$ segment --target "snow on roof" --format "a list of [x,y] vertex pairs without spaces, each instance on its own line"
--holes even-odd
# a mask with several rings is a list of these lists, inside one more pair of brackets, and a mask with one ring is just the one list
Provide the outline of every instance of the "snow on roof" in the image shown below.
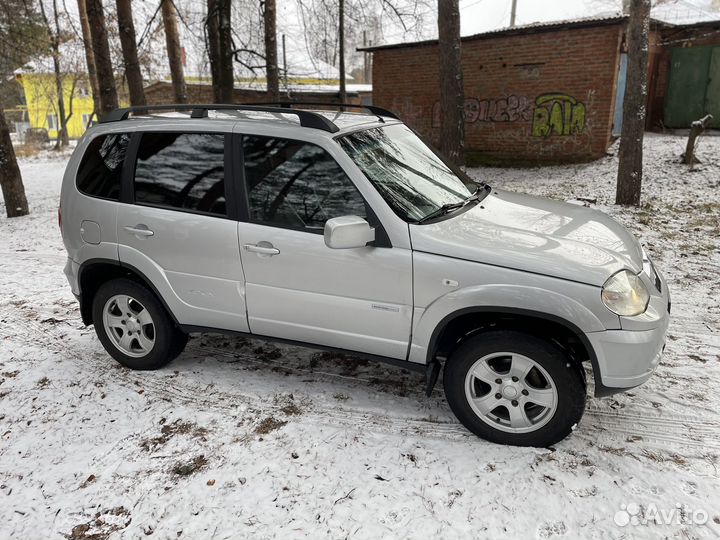
[[[558,30],[566,28],[580,28],[623,23],[628,17],[621,12],[606,12],[587,17],[549,21],[542,21],[511,27],[505,27],[461,37],[462,41],[468,41],[501,35],[517,35]],[[684,0],[668,0],[668,2],[654,7],[651,13],[653,23],[670,27],[690,25],[705,22],[720,22],[720,13],[700,8]],[[356,49],[360,51],[371,51],[437,44],[437,39],[382,45]]]

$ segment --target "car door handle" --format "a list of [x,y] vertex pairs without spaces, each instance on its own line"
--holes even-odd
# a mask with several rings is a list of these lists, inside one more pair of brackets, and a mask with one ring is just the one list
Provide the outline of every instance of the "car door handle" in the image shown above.
[[273,256],[279,254],[280,250],[270,245],[243,244],[243,248],[247,251],[257,253],[263,255]]
[[124,229],[128,233],[143,237],[151,237],[155,233],[144,226],[139,225],[134,227],[130,226],[125,226]]

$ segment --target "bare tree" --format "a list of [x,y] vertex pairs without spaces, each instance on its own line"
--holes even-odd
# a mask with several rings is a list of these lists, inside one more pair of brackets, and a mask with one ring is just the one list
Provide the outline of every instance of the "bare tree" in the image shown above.
[[650,0],[630,0],[630,15],[627,28],[627,40],[628,57],[626,85],[626,91],[623,106],[623,119],[620,142],[616,197],[616,204],[633,205],[638,206],[640,202],[643,167],[643,140],[646,116],[647,86],[647,76]]
[[5,203],[7,218],[23,216],[28,214],[29,210],[21,175],[16,158],[10,137],[9,130],[5,117],[4,109],[0,102],[0,185]]
[[78,10],[85,55],[87,68],[87,72],[90,83],[93,100],[93,107],[96,116],[99,116],[100,107],[99,88],[95,63],[95,59],[91,39],[89,24],[87,16],[86,4],[85,0],[78,0]]
[[232,103],[234,82],[233,67],[234,47],[232,38],[231,15],[231,0],[218,0],[219,8],[218,12],[219,18],[219,24],[220,66],[219,72],[221,96],[221,103]]
[[22,0],[3,0],[0,4],[0,175],[0,185],[8,217],[16,217],[28,214],[29,210],[21,175],[16,158],[4,112],[6,103],[14,103],[6,99],[6,94],[13,86],[5,84],[11,77],[14,70],[25,63],[30,57],[47,51],[47,36],[42,18],[35,8],[35,4]]
[[464,96],[461,57],[460,16],[458,0],[438,0],[438,14],[440,85],[441,130],[440,137],[442,151],[449,160],[458,165],[464,164]]
[[52,0],[52,13],[53,21],[51,22],[46,10],[44,0],[40,0],[39,5],[41,15],[47,29],[53,66],[53,70],[55,85],[55,98],[57,105],[59,125],[58,135],[56,149],[69,144],[69,139],[67,125],[69,118],[66,114],[60,52],[61,33],[57,3],[57,0]]
[[207,0],[207,16],[205,25],[206,45],[210,66],[213,91],[213,101],[220,104],[222,94],[220,86],[220,61],[219,26],[217,13],[218,9],[218,0]]
[[184,74],[183,57],[183,53],[180,42],[177,19],[177,12],[173,0],[162,0],[162,15],[165,33],[168,58],[169,62],[174,95],[176,103],[187,103],[187,89]]
[[231,0],[207,0],[208,11],[206,22],[207,49],[210,62],[214,99],[216,103],[232,103],[234,79],[233,72],[233,59],[234,49],[232,41],[231,16]]
[[102,0],[86,0],[86,10],[92,41],[99,91],[100,113],[104,114],[118,108],[118,100],[114,77],[104,13],[102,4]]
[[146,100],[143,87],[143,81],[138,56],[135,29],[133,19],[131,0],[116,0],[119,35],[123,56],[125,68],[125,75],[128,87],[130,102],[132,106],[140,106],[146,104]]
[[261,0],[263,4],[264,35],[265,45],[265,53],[267,92],[268,99],[272,102],[278,101],[279,97],[279,78],[276,23],[276,0]]

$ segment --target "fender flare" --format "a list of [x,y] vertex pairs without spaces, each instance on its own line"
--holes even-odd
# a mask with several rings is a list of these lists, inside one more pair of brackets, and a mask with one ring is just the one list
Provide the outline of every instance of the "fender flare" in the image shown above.
[[[563,326],[578,338],[586,350],[593,369],[596,396],[610,395],[618,390],[606,389],[602,383],[597,355],[586,333],[605,330],[603,323],[587,308],[573,299],[556,292],[525,286],[499,285],[484,285],[462,289],[447,294],[433,302],[422,314],[414,330],[408,359],[412,362],[416,362],[428,365],[437,362],[434,357],[438,340],[444,329],[456,318],[471,313],[499,313],[537,318]],[[536,303],[541,300],[543,307],[562,306],[562,308],[542,311],[525,306],[518,302],[508,302],[509,298],[522,298],[526,296],[520,293],[533,294]],[[417,336],[429,336],[424,344],[416,342]],[[508,294],[510,289],[519,294]]]

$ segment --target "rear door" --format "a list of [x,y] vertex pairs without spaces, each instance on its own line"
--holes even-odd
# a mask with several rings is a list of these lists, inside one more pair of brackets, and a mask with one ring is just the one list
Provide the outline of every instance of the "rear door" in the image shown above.
[[[237,145],[244,158],[244,219],[238,226],[243,266],[245,270],[249,324],[252,333],[402,359],[407,356],[412,316],[412,259],[410,250],[392,246],[383,235],[382,228],[352,181],[328,151],[315,144],[276,137],[243,136]],[[376,228],[376,244],[352,249],[330,249],[324,242],[324,224],[328,219],[348,215],[361,216]]]
[[134,168],[130,167],[124,179],[117,225],[120,261],[140,271],[152,282],[181,324],[248,332],[244,293],[244,277],[238,250],[236,217],[233,213],[232,161],[230,157],[230,136],[220,132],[175,132],[135,133],[131,142],[131,154],[136,156]]

